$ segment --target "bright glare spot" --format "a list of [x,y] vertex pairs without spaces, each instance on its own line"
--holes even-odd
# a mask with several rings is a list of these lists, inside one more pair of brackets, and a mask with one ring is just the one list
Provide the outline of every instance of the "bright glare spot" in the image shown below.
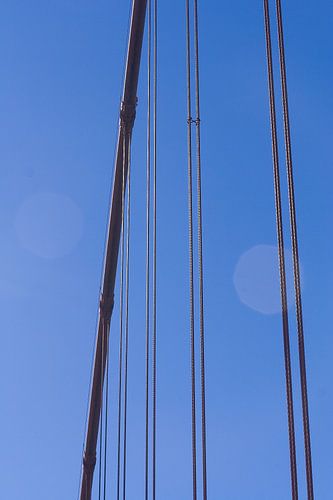
[[[249,307],[263,314],[273,314],[281,312],[281,303],[280,284],[278,254],[278,250],[276,246],[266,245],[257,245],[242,254],[236,266],[234,274],[234,285],[241,301]],[[288,307],[292,306],[294,299],[292,254],[290,250],[285,250],[285,262],[287,281]]]

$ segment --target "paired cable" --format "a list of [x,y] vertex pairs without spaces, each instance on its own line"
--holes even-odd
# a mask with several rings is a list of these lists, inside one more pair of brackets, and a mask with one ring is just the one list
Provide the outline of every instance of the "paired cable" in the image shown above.
[[198,230],[198,261],[199,283],[199,311],[200,333],[200,359],[201,381],[201,416],[202,438],[202,457],[203,479],[203,499],[207,500],[207,470],[206,447],[206,411],[205,378],[205,345],[204,322],[204,295],[203,252],[202,207],[202,194],[201,171],[201,123],[200,112],[199,61],[199,40],[198,17],[198,1],[194,0],[194,33],[195,55],[195,87],[196,117],[195,121],[196,129],[197,163],[197,208]]
[[[99,442],[99,468],[98,491],[98,496],[99,500],[102,500],[102,466],[103,444],[103,413],[104,409],[103,400],[103,363],[101,363],[100,386],[101,407],[100,412],[100,419]],[[102,360],[104,356],[105,332],[105,323],[103,318],[102,333]]]
[[[152,449],[152,499],[156,499],[156,409],[157,387],[157,319],[156,311],[157,299],[157,55],[157,31],[158,27],[157,0],[148,0],[148,46],[147,65],[148,69],[147,82],[147,147],[146,170],[146,344],[145,363],[146,367],[145,392],[145,500],[148,500],[149,492],[149,461],[150,427],[149,423],[150,405],[150,375],[151,373],[152,437],[151,443]],[[152,183],[153,199],[151,203],[151,182]],[[152,291],[150,273],[152,269]],[[153,54],[153,69],[152,66],[152,52]],[[151,239],[151,225],[152,229],[152,242]],[[152,247],[152,260],[151,257],[151,245]],[[150,322],[152,314],[152,325]],[[149,309],[152,304],[152,311]]]
[[108,426],[108,414],[109,382],[109,330],[110,326],[109,322],[103,320],[104,326],[104,331],[106,347],[106,377],[105,400],[105,418],[104,441],[104,472],[103,495],[103,500],[106,500],[107,482],[107,460]]
[[[283,114],[287,174],[288,184],[289,206],[293,261],[298,341],[302,401],[303,427],[305,451],[307,490],[308,500],[314,500],[309,416],[307,386],[305,350],[301,291],[299,258],[294,184],[288,98],[284,40],[281,1],[276,0],[276,9],[278,32],[278,37]],[[272,142],[274,170],[275,193],[280,269],[283,327],[288,413],[289,437],[292,489],[292,500],[297,500],[298,496],[296,454],[292,392],[289,332],[287,306],[282,217],[279,170],[274,87],[269,6],[268,0],[264,0],[267,59],[269,82]]]
[[[106,357],[105,361],[106,365],[106,376],[105,399],[105,405],[104,402],[104,395],[102,373],[101,374],[101,386],[100,388],[101,394],[100,429],[99,434],[99,465],[98,488],[98,496],[99,500],[106,500],[107,478],[107,446],[108,424],[108,403],[109,381],[109,363],[108,340],[109,324],[103,317],[102,322],[102,360],[104,355],[105,350],[106,348]],[[104,437],[103,434],[103,419],[104,421]],[[101,371],[104,369],[101,363]]]
[[124,374],[124,419],[123,442],[123,500],[126,498],[126,476],[127,454],[127,404],[128,382],[128,362],[129,340],[129,288],[130,244],[130,234],[131,212],[131,136],[128,139],[128,159],[127,166],[128,164],[127,189],[127,212],[126,235],[126,258],[125,281],[125,351]]
[[152,24],[152,11],[151,0],[148,0],[148,10],[147,14],[148,18],[147,67],[148,71],[147,80],[147,142],[146,175],[146,334],[145,357],[145,446],[145,500],[148,500],[149,488],[149,373],[150,355],[149,357],[150,345],[150,244],[151,207],[150,191],[151,163],[151,46]]
[[277,125],[275,100],[274,77],[273,68],[271,34],[269,4],[268,0],[264,0],[265,29],[266,39],[266,50],[268,74],[270,109],[272,149],[273,159],[274,184],[276,215],[280,278],[280,286],[282,309],[282,318],[284,349],[286,388],[288,417],[289,445],[292,494],[292,500],[298,500],[298,495],[297,467],[294,416],[291,361],[288,312],[287,291],[284,246],[284,238],[280,178],[280,173],[278,147]]
[[154,26],[153,49],[153,293],[153,319],[152,342],[152,421],[152,463],[152,494],[153,500],[156,500],[156,420],[157,376],[157,55],[158,23],[157,0],[154,0]]
[[186,0],[186,42],[187,76],[187,120],[188,154],[188,224],[189,256],[189,275],[190,325],[190,346],[191,368],[191,419],[192,441],[192,490],[193,500],[197,500],[197,476],[196,423],[196,381],[195,358],[195,343],[194,320],[194,263],[193,240],[193,171],[192,148],[192,123],[191,68],[191,48],[190,25],[190,11],[189,0]]
[[188,127],[188,199],[189,221],[189,243],[190,321],[191,376],[192,418],[192,466],[193,500],[197,499],[197,453],[196,422],[195,349],[194,304],[194,263],[193,240],[193,179],[192,156],[192,126],[194,122],[196,129],[197,206],[198,250],[198,282],[199,304],[199,327],[200,349],[200,378],[201,400],[201,414],[202,488],[203,499],[207,500],[207,463],[206,414],[206,393],[205,370],[205,340],[204,317],[204,283],[203,260],[203,239],[201,161],[201,128],[200,105],[200,79],[199,56],[199,27],[198,4],[197,0],[193,0],[194,42],[194,78],[195,108],[196,118],[192,119],[192,100],[191,91],[192,87],[191,74],[191,43],[190,10],[189,0],[186,0],[186,28],[187,50],[187,99],[188,115],[187,119]]
[[[127,382],[128,360],[128,313],[129,307],[128,303],[129,299],[129,248],[130,238],[129,234],[130,206],[130,168],[129,164],[130,158],[131,137],[126,125],[123,125],[122,129],[123,151],[123,168],[122,191],[121,216],[121,233],[120,256],[120,302],[119,313],[120,317],[119,346],[119,374],[118,397],[118,428],[117,451],[117,500],[120,500],[121,480],[121,467],[123,470],[123,498],[125,498],[125,486],[126,476],[125,472],[126,466],[126,450],[127,428]],[[126,235],[126,251],[125,248],[125,169],[127,169],[128,175],[128,191]],[[122,411],[122,404],[124,400],[123,439],[123,463],[121,466],[121,443]],[[125,359],[123,360],[124,356],[123,352],[124,348],[124,294],[125,296]],[[123,374],[124,376],[124,399],[123,398]],[[123,370],[123,362],[124,360],[125,370]],[[126,255],[126,263],[125,260],[125,253]]]
[[301,290],[300,277],[300,273],[297,228],[294,186],[290,126],[288,98],[286,69],[285,56],[283,26],[281,0],[276,0],[276,9],[278,25],[278,35],[280,62],[281,83],[284,121],[284,127],[286,159],[288,182],[289,202],[290,222],[292,238],[292,245],[294,276],[297,323],[300,373],[301,383],[303,421],[303,427],[305,448],[306,470],[308,500],[313,500],[314,496],[312,466],[309,416],[308,401],[305,350]]

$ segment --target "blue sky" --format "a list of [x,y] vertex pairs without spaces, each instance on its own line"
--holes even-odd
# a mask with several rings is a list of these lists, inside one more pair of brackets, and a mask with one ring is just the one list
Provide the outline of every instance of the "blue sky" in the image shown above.
[[[1,7],[0,26],[1,77],[0,82],[0,219],[2,235],[0,289],[1,316],[1,444],[2,496],[7,500],[77,498],[104,245],[129,19],[130,2],[71,0],[30,1],[3,0]],[[208,0],[200,5],[205,292],[206,312],[208,463],[209,498],[213,500],[278,500],[290,498],[281,323],[279,313],[268,314],[276,297],[275,272],[268,272],[276,239],[262,2]],[[297,1],[283,2],[300,251],[303,276],[303,294],[315,489],[317,499],[329,500],[332,467],[333,349],[331,318],[332,277],[332,162],[331,155],[333,74],[332,70],[331,3],[323,0],[314,3]],[[159,500],[191,498],[189,342],[188,338],[185,37],[184,2],[161,3],[159,36],[158,219],[158,496]],[[133,214],[131,254],[128,499],[143,497],[144,395],[144,268],[146,69],[144,48],[138,111],[133,140]],[[116,364],[119,320],[116,306],[111,332],[109,495],[115,492],[115,430]],[[290,306],[290,323],[292,340],[300,491],[300,498],[305,498],[304,472],[297,350],[294,309]],[[243,264],[241,288],[250,289],[250,308],[239,295],[237,272]],[[290,249],[286,191],[283,192],[286,245]],[[281,141],[281,166],[283,170],[283,146]],[[282,186],[286,190],[284,169]]]

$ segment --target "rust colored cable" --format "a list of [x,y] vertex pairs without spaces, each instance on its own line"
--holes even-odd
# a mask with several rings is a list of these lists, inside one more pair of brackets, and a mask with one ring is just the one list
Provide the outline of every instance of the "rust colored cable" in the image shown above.
[[124,419],[123,442],[123,500],[126,498],[126,477],[127,455],[127,403],[128,381],[128,362],[129,340],[129,289],[130,255],[130,239],[131,205],[131,139],[129,136],[128,143],[128,158],[127,169],[128,173],[127,180],[127,212],[126,219],[127,217],[126,227],[126,254],[125,277],[125,348],[124,371]]
[[[99,469],[98,492],[98,496],[99,500],[101,500],[102,496],[102,462],[103,440],[103,379],[102,375],[103,371],[103,367],[101,363],[101,377],[100,387],[101,399],[100,422],[99,435],[100,439],[99,448]],[[103,325],[102,348],[102,357],[103,359],[104,345],[104,318],[103,321]]]
[[308,500],[314,500],[314,495],[312,465],[310,428],[308,402],[305,350],[301,290],[298,242],[297,230],[296,211],[291,143],[289,111],[286,69],[284,41],[282,14],[281,4],[280,0],[276,0],[276,7],[278,26],[278,34],[280,61],[282,96],[284,120],[284,127],[287,173],[288,181],[289,201],[290,221],[292,240],[292,247],[294,271],[294,278],[298,340],[302,400],[303,422],[303,426],[305,449],[307,487]]
[[153,294],[152,302],[153,314],[152,337],[152,499],[156,500],[156,415],[157,365],[157,318],[156,311],[157,289],[157,204],[157,35],[157,18],[157,0],[154,0],[154,22],[153,57]]
[[281,195],[277,129],[276,120],[275,91],[274,86],[274,78],[272,56],[271,34],[269,4],[268,0],[264,0],[264,10],[265,24],[267,64],[270,110],[271,132],[273,163],[274,185],[276,216],[280,278],[280,286],[282,310],[282,318],[285,368],[286,389],[288,418],[289,442],[290,461],[292,496],[292,500],[298,500],[298,494],[297,467],[294,416],[292,378],[288,313],[287,292],[285,264],[284,241]]
[[103,496],[103,500],[106,500],[107,482],[107,455],[108,421],[108,409],[109,387],[109,330],[110,326],[109,322],[104,320],[104,331],[106,347],[106,376],[105,399],[105,419],[104,442],[104,473]]
[[191,47],[190,24],[190,11],[189,0],[186,0],[186,36],[187,82],[187,131],[188,153],[188,230],[189,252],[189,296],[190,306],[189,310],[190,318],[190,355],[191,377],[191,421],[192,443],[192,492],[193,500],[197,500],[197,456],[196,443],[197,439],[196,434],[196,402],[195,361],[194,319],[194,273],[193,235],[193,172],[192,149],[192,119],[191,86]]
[[200,74],[199,67],[199,39],[198,16],[198,1],[194,0],[194,30],[195,64],[195,95],[196,117],[195,121],[196,127],[197,168],[197,200],[198,236],[198,258],[199,280],[199,305],[200,351],[201,404],[201,423],[202,445],[202,450],[203,500],[207,500],[207,464],[206,421],[206,394],[205,371],[205,342],[204,319],[204,284],[203,261],[202,200],[201,163],[201,145],[200,86],[199,78]]
[[151,0],[148,0],[148,48],[147,46],[148,56],[147,65],[148,69],[147,82],[148,86],[147,93],[147,150],[146,173],[146,260],[146,338],[145,367],[146,372],[145,377],[145,500],[148,500],[149,491],[149,367],[150,359],[149,355],[150,339],[150,180],[151,158],[151,33],[152,29],[151,16]]
[[125,191],[125,184],[126,152],[126,127],[124,126],[122,130],[123,140],[123,164],[122,195],[121,224],[121,252],[120,283],[120,321],[119,344],[119,375],[118,398],[118,428],[117,451],[117,500],[120,500],[120,487],[121,465],[121,431],[122,409],[122,379],[123,345],[123,331],[124,287],[124,254],[125,256],[124,217]]

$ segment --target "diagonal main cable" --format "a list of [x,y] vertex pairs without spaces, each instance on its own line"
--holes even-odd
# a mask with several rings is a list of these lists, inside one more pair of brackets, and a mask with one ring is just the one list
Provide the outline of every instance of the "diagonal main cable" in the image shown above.
[[298,499],[297,471],[294,414],[293,401],[292,376],[290,349],[287,295],[285,263],[283,227],[280,178],[276,117],[275,96],[273,67],[269,5],[268,0],[264,0],[265,33],[266,35],[266,48],[268,75],[271,125],[271,131],[273,162],[276,215],[280,278],[281,297],[284,350],[287,402],[288,418],[289,440],[292,498],[294,500]]
[[306,472],[308,500],[314,500],[314,495],[312,465],[309,415],[307,386],[306,365],[302,306],[300,273],[296,213],[292,156],[288,96],[285,56],[283,26],[281,0],[276,0],[276,9],[278,25],[278,34],[280,61],[282,96],[284,120],[284,128],[287,170],[289,199],[290,223],[291,227],[295,293],[298,339],[302,400],[304,441],[305,445]]

